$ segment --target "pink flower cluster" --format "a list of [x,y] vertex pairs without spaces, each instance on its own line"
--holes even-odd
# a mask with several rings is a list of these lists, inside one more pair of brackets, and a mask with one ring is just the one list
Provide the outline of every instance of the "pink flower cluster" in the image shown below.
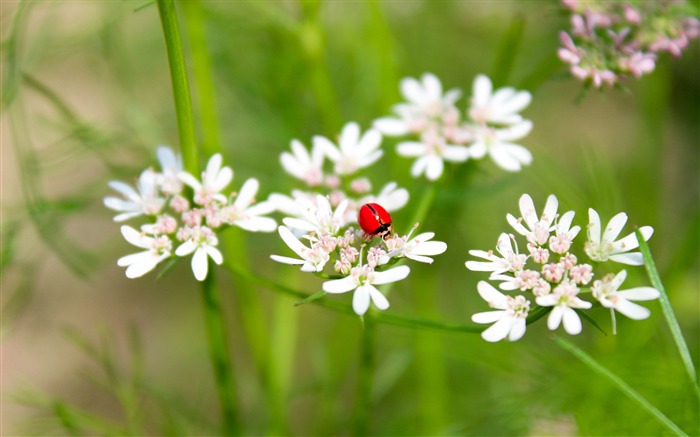
[[697,38],[700,33],[700,21],[691,15],[690,5],[683,1],[669,1],[659,0],[640,2],[633,5],[629,3],[603,0],[594,1],[562,0],[562,4],[571,14],[571,31],[559,33],[562,44],[558,51],[559,58],[570,65],[570,73],[582,81],[592,84],[596,88],[621,82],[632,76],[638,78],[654,70],[659,53],[667,52],[675,57],[679,57],[692,39]]

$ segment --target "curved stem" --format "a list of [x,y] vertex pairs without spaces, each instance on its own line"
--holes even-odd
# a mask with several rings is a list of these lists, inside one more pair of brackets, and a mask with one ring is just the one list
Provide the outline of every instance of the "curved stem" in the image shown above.
[[648,245],[638,228],[635,231],[641,252],[643,256],[645,268],[648,274],[651,284],[659,291],[660,295],[659,299],[663,314],[666,320],[684,365],[685,369],[692,384],[693,390],[696,396],[700,399],[700,388],[698,384],[695,367],[693,363],[692,358],[667,294],[663,286]]
[[617,376],[602,366],[589,355],[568,341],[558,336],[554,336],[555,343],[567,351],[571,353],[583,363],[600,375],[612,382],[617,388],[651,414],[662,424],[677,435],[684,436],[688,435],[645,398]]

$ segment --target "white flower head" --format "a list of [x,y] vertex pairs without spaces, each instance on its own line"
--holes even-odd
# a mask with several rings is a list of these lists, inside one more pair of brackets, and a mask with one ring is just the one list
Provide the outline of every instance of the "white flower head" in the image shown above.
[[473,256],[487,260],[486,262],[482,261],[467,261],[465,265],[470,270],[492,272],[491,277],[507,272],[516,272],[523,269],[527,260],[527,256],[518,252],[517,245],[514,249],[512,243],[513,238],[505,233],[501,233],[497,242],[497,251],[501,256],[497,256],[492,251],[470,250],[469,254]]
[[307,203],[305,211],[301,211],[301,218],[288,218],[283,219],[284,224],[289,227],[294,228],[318,235],[335,235],[339,232],[340,228],[346,224],[344,216],[348,203],[348,199],[341,201],[334,212],[328,199],[321,195],[317,195],[315,204]]
[[531,152],[521,145],[512,142],[521,139],[528,135],[533,126],[532,122],[528,120],[524,120],[506,128],[495,128],[487,126],[474,126],[472,134],[474,139],[469,148],[469,155],[474,159],[479,159],[484,157],[487,153],[495,163],[504,170],[513,172],[521,170],[523,166],[530,165],[533,159]]
[[554,253],[563,254],[568,251],[574,238],[577,236],[580,231],[580,226],[571,227],[571,226],[575,213],[574,211],[568,211],[559,218],[554,228],[554,235],[549,238],[549,247]]
[[295,139],[291,141],[291,147],[292,153],[284,152],[280,155],[280,163],[285,171],[296,178],[302,180],[309,186],[314,187],[320,185],[324,179],[323,169],[324,153],[321,146],[320,148],[315,141],[310,154],[300,141]]
[[632,319],[637,320],[642,320],[648,318],[651,313],[648,309],[631,301],[640,301],[653,300],[659,298],[660,293],[657,289],[650,287],[638,287],[626,290],[619,290],[619,288],[625,280],[627,275],[625,270],[623,270],[613,277],[612,275],[605,277],[601,280],[597,280],[593,283],[592,290],[593,296],[600,302],[603,307],[611,308]]
[[491,123],[505,125],[514,125],[524,120],[518,113],[527,107],[531,101],[531,94],[526,91],[516,91],[513,87],[509,87],[498,89],[494,94],[491,80],[483,74],[476,77],[473,84],[473,94],[468,114],[476,122],[480,124]]
[[223,257],[220,251],[215,247],[219,244],[215,233],[209,228],[205,226],[197,226],[188,230],[188,239],[177,248],[175,252],[177,256],[183,257],[193,253],[191,265],[195,278],[201,282],[205,279],[208,273],[208,258],[211,257],[214,262],[219,265],[223,263]]
[[[589,207],[588,240],[585,245],[585,251],[592,260],[603,262],[609,260],[629,265],[643,265],[644,261],[641,252],[634,252],[630,253],[629,251],[637,248],[640,245],[634,232],[621,239],[615,241],[627,221],[627,215],[623,212],[616,215],[610,220],[601,237],[601,222],[598,213],[593,209]],[[639,228],[644,240],[647,241],[651,238],[654,229],[650,226],[644,226]]]
[[565,280],[555,287],[550,294],[543,295],[536,298],[536,303],[541,306],[550,306],[554,307],[550,313],[547,322],[549,330],[556,330],[562,321],[566,332],[572,335],[576,335],[580,333],[582,329],[581,321],[574,308],[581,309],[590,309],[592,304],[577,297],[580,290],[573,281]]
[[380,132],[375,129],[371,129],[361,135],[360,128],[357,123],[351,122],[345,125],[341,132],[337,146],[328,139],[321,136],[315,136],[313,139],[314,149],[318,149],[324,153],[334,164],[335,172],[340,175],[345,175],[352,174],[363,168],[370,166],[374,163],[382,156],[383,152],[380,148],[382,137]]
[[343,278],[324,282],[322,288],[325,292],[335,294],[348,292],[354,290],[353,303],[353,309],[357,315],[361,315],[365,314],[369,308],[371,300],[379,310],[384,310],[389,308],[389,303],[385,296],[374,285],[386,284],[399,281],[405,279],[410,272],[409,266],[399,266],[383,271],[375,271],[366,265],[361,265],[351,269],[350,275]]
[[427,73],[422,76],[420,81],[413,78],[404,78],[400,85],[401,93],[407,102],[395,105],[394,110],[398,117],[386,117],[375,120],[374,127],[384,134],[390,136],[401,136],[410,133],[417,133],[423,131],[433,120],[444,117],[447,113],[457,113],[454,107],[455,101],[462,95],[459,90],[453,89],[443,94],[443,88],[439,79],[433,74]]
[[429,257],[444,253],[447,249],[447,244],[440,241],[429,241],[436,235],[431,232],[427,232],[418,235],[409,240],[410,234],[406,237],[395,237],[384,241],[389,251],[379,264],[385,264],[391,257],[405,257],[418,262],[432,264],[434,260]]
[[400,156],[417,158],[411,169],[411,176],[418,177],[424,174],[428,180],[435,181],[442,175],[444,168],[444,161],[455,162],[465,162],[469,157],[469,150],[466,146],[449,144],[443,136],[433,130],[422,133],[420,142],[414,141],[408,141],[397,144],[397,152]]
[[484,281],[480,281],[477,285],[477,289],[481,297],[488,303],[490,307],[494,308],[498,311],[492,311],[477,313],[472,316],[472,321],[481,324],[494,323],[493,325],[482,332],[481,335],[484,340],[491,342],[497,342],[507,337],[509,341],[515,341],[521,338],[525,334],[526,328],[526,318],[529,312],[530,302],[523,296],[518,296],[514,298],[501,293],[488,283]]
[[274,260],[281,263],[293,265],[301,265],[301,271],[308,272],[321,272],[330,258],[329,253],[320,245],[315,245],[310,248],[306,246],[286,227],[280,226],[278,229],[279,234],[288,247],[293,250],[300,259],[276,255],[269,256]]
[[227,203],[227,197],[220,193],[230,183],[233,178],[233,170],[227,166],[222,167],[223,158],[221,154],[217,153],[210,158],[204,172],[202,172],[202,180],[201,182],[192,175],[186,172],[181,172],[179,175],[180,180],[192,188],[195,193],[194,202],[201,205],[206,205],[215,200],[222,204]]
[[522,219],[517,219],[511,214],[507,214],[507,221],[519,234],[524,235],[531,244],[541,246],[547,243],[549,238],[550,233],[553,229],[552,225],[556,216],[558,205],[558,199],[553,195],[549,196],[541,216],[538,218],[532,198],[527,194],[523,194],[519,201],[519,205]]
[[122,267],[127,267],[126,274],[127,278],[136,278],[144,275],[152,270],[162,261],[171,256],[172,244],[171,240],[166,236],[148,236],[129,226],[122,226],[121,231],[123,236],[130,244],[146,250],[141,252],[121,257],[116,264]]
[[161,211],[166,202],[165,198],[160,197],[158,191],[158,175],[152,169],[146,169],[139,177],[136,190],[124,182],[116,181],[110,181],[109,186],[123,195],[126,199],[122,199],[115,197],[108,197],[104,198],[104,205],[109,208],[121,213],[114,217],[114,221],[119,222],[127,220],[131,218],[143,215],[156,215]]
[[259,186],[257,179],[251,178],[245,182],[233,203],[222,208],[219,212],[219,216],[224,223],[235,225],[248,231],[257,232],[272,232],[277,228],[277,224],[275,220],[271,218],[261,216],[270,213],[274,211],[275,207],[271,202],[265,201],[252,205]]

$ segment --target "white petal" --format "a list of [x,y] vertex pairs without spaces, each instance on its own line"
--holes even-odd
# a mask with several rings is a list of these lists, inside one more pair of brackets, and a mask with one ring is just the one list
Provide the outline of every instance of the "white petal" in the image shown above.
[[621,291],[617,294],[628,300],[637,301],[643,301],[652,300],[656,299],[660,297],[660,291],[652,287],[638,287],[630,289]]
[[462,162],[467,160],[469,156],[469,149],[464,146],[453,146],[447,145],[443,151],[442,155],[445,160],[453,162]]
[[[524,227],[520,221],[510,214],[507,214],[507,221],[518,233],[522,235],[526,235],[529,233],[528,229]],[[509,237],[505,239],[509,240]]]
[[491,307],[499,309],[505,309],[507,302],[507,298],[504,294],[500,292],[490,284],[484,281],[479,281],[477,285],[477,290],[479,294]]
[[569,231],[572,222],[575,215],[575,211],[568,211],[560,216],[557,225],[557,233],[565,233]]
[[300,265],[305,263],[305,261],[303,260],[288,257],[276,255],[270,255],[270,258],[278,262],[291,265]]
[[541,306],[552,306],[556,305],[558,298],[553,294],[547,294],[549,295],[539,296],[536,299],[536,303]]
[[338,160],[342,157],[340,150],[328,139],[324,137],[320,136],[314,136],[312,140],[314,148],[321,150],[330,160],[334,162]]
[[615,275],[610,284],[611,288],[617,291],[622,284],[626,280],[627,274],[625,270],[621,270],[618,274]]
[[608,258],[612,261],[627,265],[639,266],[644,264],[643,255],[639,252],[634,252],[630,253],[625,253],[612,255]]
[[516,318],[511,328],[508,338],[509,341],[516,341],[523,337],[526,331],[526,320],[522,318]]
[[484,142],[478,141],[474,143],[469,147],[469,155],[474,159],[479,159],[484,157],[488,149]]
[[163,170],[178,170],[180,166],[176,155],[173,150],[169,147],[165,146],[159,146],[157,149],[157,156]]
[[309,154],[307,150],[301,142],[295,139],[293,139],[290,144],[291,149],[298,164],[304,167],[306,167],[310,164],[311,160]]
[[411,175],[414,177],[418,177],[424,172],[430,161],[430,157],[426,156],[422,156],[417,159],[414,163],[411,168]]
[[434,181],[438,179],[442,175],[444,167],[443,160],[437,157],[431,156],[427,166],[426,172],[426,176],[429,180]]
[[546,223],[547,227],[552,223],[556,215],[558,207],[558,201],[555,195],[549,195],[544,210],[541,217],[543,222]]
[[[613,252],[617,253],[624,252],[637,248],[639,246],[639,242],[637,238],[636,233],[632,233],[617,241],[613,245]],[[640,229],[644,241],[648,241],[653,233],[653,228],[646,226]]]
[[233,205],[240,210],[245,210],[252,202],[259,188],[259,182],[254,178],[250,178],[245,182],[241,188],[237,197]]
[[490,80],[486,75],[480,74],[475,78],[472,91],[473,95],[473,101],[474,105],[481,107],[487,105],[491,97],[492,89],[492,84]]
[[522,217],[525,222],[530,230],[534,229],[538,219],[537,215],[532,198],[527,194],[523,194],[519,200],[519,206]]
[[385,135],[390,136],[402,136],[408,134],[408,129],[406,123],[402,119],[391,117],[384,117],[386,118],[381,118],[373,122],[373,127],[378,130]]
[[531,94],[526,91],[522,91],[517,93],[507,100],[498,106],[498,112],[503,113],[513,113],[521,111],[529,105],[531,101]]
[[424,93],[421,85],[416,79],[412,78],[403,78],[400,84],[400,89],[402,94],[409,102],[421,104],[425,102]]
[[372,301],[377,308],[381,310],[385,310],[389,308],[390,305],[386,297],[377,289],[371,285],[363,286],[367,288]]
[[617,303],[614,308],[619,312],[624,315],[634,320],[642,320],[648,318],[651,313],[650,310],[642,306],[624,299],[620,299]]
[[152,238],[144,237],[140,232],[133,228],[129,226],[123,225],[120,229],[122,234],[126,240],[126,241],[135,246],[147,249],[150,249],[150,243],[152,240]]
[[119,258],[117,261],[117,265],[121,267],[129,266],[129,265],[143,261],[147,255],[150,257],[150,251],[146,251],[140,252],[134,254],[130,254]]
[[471,319],[474,323],[485,324],[494,323],[504,317],[505,311],[501,310],[495,311],[482,312],[472,315]]
[[503,317],[493,325],[481,333],[482,338],[487,341],[492,342],[496,342],[501,340],[505,338],[509,333],[514,322],[514,319],[510,317]]
[[492,147],[489,151],[489,155],[492,159],[496,165],[507,171],[515,172],[521,170],[522,166],[520,162],[505,148],[501,147]]
[[400,266],[385,270],[387,271],[374,272],[374,278],[372,284],[378,285],[390,283],[402,280],[408,276],[410,272],[410,268],[407,266]]
[[357,284],[351,276],[348,276],[343,278],[327,281],[322,284],[322,289],[328,293],[336,294],[343,293],[350,291],[357,288]]
[[[551,311],[547,321],[547,325],[549,330],[555,330],[559,326],[561,321],[564,314],[564,308],[557,306]],[[541,305],[539,301],[543,297],[547,296],[541,296],[537,298],[537,303]]]
[[116,211],[126,211],[137,212],[141,214],[139,205],[135,204],[134,202],[128,201],[114,197],[104,197],[103,202],[106,207]]
[[212,246],[206,246],[205,248],[207,253],[217,265],[221,265],[223,262],[223,257],[220,251],[216,248]]
[[206,278],[208,271],[208,260],[207,253],[205,249],[200,247],[195,252],[192,258],[191,265],[195,277],[198,281],[202,281]]
[[507,268],[495,262],[487,262],[467,261],[465,264],[468,269],[473,271],[496,272],[496,271],[501,272],[507,271]]
[[519,123],[508,128],[500,129],[495,130],[495,134],[497,138],[503,141],[513,141],[521,139],[530,133],[533,127],[533,123],[528,120],[524,120]]
[[184,242],[176,249],[175,254],[182,257],[190,254],[196,250],[197,246],[190,240],[188,240]]
[[178,178],[184,183],[192,188],[196,191],[201,190],[202,186],[201,182],[196,178],[190,174],[186,172],[182,172],[178,173]]
[[442,96],[442,88],[441,84],[439,80],[435,75],[430,73],[427,73],[422,76],[422,80],[426,94],[431,101],[439,101]]
[[600,244],[601,240],[600,234],[601,230],[601,223],[600,218],[597,212],[594,209],[590,208],[588,209],[589,214],[588,237],[589,241]]
[[317,226],[305,220],[294,218],[287,217],[283,219],[283,223],[288,227],[305,231],[310,232],[317,230]]
[[136,202],[140,200],[140,196],[132,187],[125,183],[120,181],[111,181],[107,183],[111,188],[120,193],[132,201],[136,201]]
[[303,253],[306,248],[292,232],[287,228],[281,225],[278,229],[279,234],[288,247],[294,251],[297,255],[304,259],[305,259]]
[[273,232],[277,227],[277,223],[274,219],[267,217],[250,217],[252,218],[237,221],[233,224],[245,230],[252,232]]
[[211,186],[214,190],[218,192],[224,189],[230,183],[233,178],[233,170],[229,167],[223,167],[217,175],[215,180]]
[[434,261],[433,259],[426,256],[423,256],[412,253],[407,253],[406,256],[409,259],[419,262],[428,264],[432,264]]
[[613,242],[617,238],[625,224],[627,220],[627,216],[623,211],[614,216],[609,222],[603,234],[602,241]]
[[339,143],[340,149],[344,156],[348,156],[352,153],[354,148],[357,146],[360,136],[360,129],[358,124],[354,122],[349,122],[344,126],[340,135]]
[[299,179],[303,178],[304,173],[303,172],[304,168],[291,154],[287,152],[283,152],[280,156],[280,163],[285,171],[291,175]]
[[571,335],[576,335],[580,333],[582,329],[582,324],[580,319],[577,313],[573,309],[569,308],[564,308],[563,321],[564,328],[567,333]]
[[357,146],[357,153],[364,155],[368,154],[375,150],[380,146],[382,139],[382,135],[378,130],[374,129],[370,129],[362,136]]
[[368,288],[363,286],[364,287],[358,287],[353,296],[353,301],[352,303],[354,312],[359,315],[365,314],[369,307],[370,303],[370,296]]
[[379,159],[380,159],[383,154],[383,150],[378,150],[368,155],[366,155],[359,159],[357,162],[358,167],[363,168],[367,167],[373,164],[374,163]]
[[432,256],[437,255],[444,253],[447,249],[447,244],[443,242],[437,241],[427,241],[422,243],[421,243],[412,250],[410,252],[417,255],[428,255]]
[[403,142],[398,144],[396,150],[399,155],[407,157],[415,157],[420,156],[426,153],[426,145],[420,142]]

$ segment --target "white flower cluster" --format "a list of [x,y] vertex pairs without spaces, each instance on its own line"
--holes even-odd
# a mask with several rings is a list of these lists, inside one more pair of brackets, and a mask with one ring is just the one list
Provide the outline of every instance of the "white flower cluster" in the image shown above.
[[[183,170],[181,159],[169,147],[160,146],[157,151],[162,170],[158,172],[149,168],[142,173],[135,189],[123,182],[113,181],[109,183],[110,187],[120,193],[122,197],[105,197],[104,202],[105,206],[120,213],[113,219],[118,222],[141,216],[147,217],[150,222],[141,226],[139,230],[125,225],[121,227],[122,234],[128,242],[144,251],[122,257],[117,262],[119,266],[126,267],[126,276],[130,278],[140,277],[152,270],[161,262],[173,256],[183,257],[193,254],[191,265],[196,280],[203,281],[208,274],[208,257],[218,264],[223,263],[223,256],[217,248],[218,242],[216,231],[224,226],[233,225],[249,231],[273,232],[277,226],[276,220],[263,216],[275,210],[271,202],[255,202],[255,197],[260,185],[256,179],[248,179],[238,192],[227,196],[222,193],[234,178],[232,169],[222,165],[222,157],[219,153],[212,156],[201,176],[201,180]],[[192,198],[186,197],[185,186],[189,186],[194,194]]]
[[532,155],[526,148],[513,142],[522,139],[531,131],[533,124],[518,114],[529,105],[532,96],[526,91],[517,91],[511,87],[502,88],[495,91],[489,78],[484,75],[477,76],[473,84],[473,93],[464,118],[455,103],[461,97],[461,90],[453,89],[443,94],[442,84],[434,74],[423,74],[421,81],[411,78],[404,78],[399,87],[406,101],[394,106],[396,116],[380,118],[374,122],[374,127],[385,135],[392,136],[410,135],[417,137],[417,141],[403,141],[397,145],[397,154],[417,158],[410,171],[415,178],[423,174],[430,180],[436,180],[442,175],[445,161],[458,163],[473,159],[480,159],[488,154],[497,165],[507,171],[520,171],[523,165],[529,165],[532,161]]
[[280,237],[297,257],[270,255],[273,260],[282,263],[301,266],[301,270],[330,279],[322,285],[324,292],[334,294],[354,291],[353,308],[358,315],[366,314],[371,302],[382,311],[389,307],[388,299],[374,286],[395,282],[406,278],[411,270],[406,266],[394,266],[402,257],[421,262],[433,263],[431,256],[443,253],[446,249],[445,242],[433,241],[434,233],[423,233],[411,238],[412,231],[405,235],[387,234],[386,238],[373,238],[356,227],[360,208],[366,203],[379,204],[388,211],[395,211],[408,203],[409,193],[394,182],[388,183],[377,195],[371,194],[372,184],[367,178],[356,176],[359,171],[377,162],[383,152],[380,148],[381,134],[374,128],[362,134],[357,123],[348,123],[342,130],[337,145],[326,137],[315,136],[310,152],[297,139],[291,142],[292,153],[284,152],[279,159],[286,172],[305,183],[308,191],[295,190],[289,195],[274,193],[268,199],[280,211],[287,215],[278,229]]
[[[660,291],[650,287],[640,287],[624,290],[619,290],[626,277],[626,271],[605,275],[594,281],[593,265],[579,262],[577,256],[570,251],[573,240],[579,234],[580,226],[572,226],[575,213],[570,211],[558,216],[558,200],[553,194],[549,196],[542,215],[538,217],[531,197],[525,193],[520,199],[520,219],[508,214],[507,221],[527,241],[525,253],[520,253],[514,234],[501,233],[496,246],[497,254],[491,251],[470,250],[470,254],[485,261],[467,261],[466,266],[469,270],[491,272],[489,279],[498,282],[501,290],[513,292],[525,292],[532,296],[539,307],[552,307],[547,323],[550,330],[555,330],[562,322],[566,332],[574,336],[582,331],[582,324],[576,310],[591,309],[592,303],[580,298],[588,292],[604,307],[610,309],[614,321],[614,310],[634,320],[646,319],[650,313],[648,309],[632,302],[657,299]],[[481,334],[484,339],[493,342],[507,338],[513,342],[524,335],[531,303],[525,295],[507,296],[485,281],[480,281],[477,286],[478,293],[495,311],[474,314],[471,319],[477,323],[495,323]],[[589,209],[588,239],[584,250],[590,259],[597,262],[613,261],[629,265],[643,265],[641,252],[629,252],[639,246],[634,232],[616,241],[627,220],[626,213],[619,213],[612,218],[601,235],[601,222],[596,210]],[[645,241],[654,233],[651,227],[645,226],[639,229]]]

